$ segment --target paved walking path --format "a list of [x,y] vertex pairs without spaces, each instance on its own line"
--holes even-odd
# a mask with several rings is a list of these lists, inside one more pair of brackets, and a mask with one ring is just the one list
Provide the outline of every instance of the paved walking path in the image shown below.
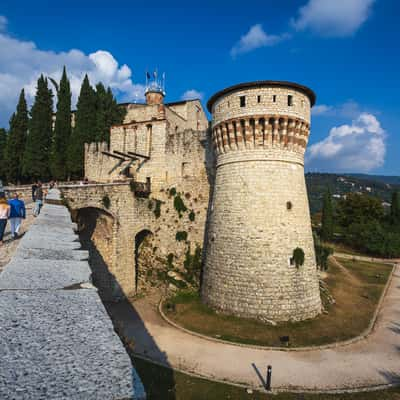
[[362,388],[400,383],[400,265],[397,265],[373,332],[367,339],[346,346],[330,349],[290,352],[249,348],[215,342],[200,338],[181,331],[167,324],[158,314],[156,301],[150,302],[146,298],[138,300],[134,303],[134,309],[125,304],[114,305],[112,311],[117,320],[123,321],[123,331],[126,336],[134,339],[137,353],[169,366],[211,378],[249,385],[255,388],[261,387],[261,383],[252,363],[265,375],[266,365],[273,365],[272,389],[323,390],[334,390]]

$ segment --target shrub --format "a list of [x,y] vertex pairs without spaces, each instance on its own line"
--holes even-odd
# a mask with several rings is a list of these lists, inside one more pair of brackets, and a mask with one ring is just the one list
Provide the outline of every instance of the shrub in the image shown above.
[[153,203],[150,199],[148,202],[148,209],[151,210],[152,210],[153,206]]
[[176,240],[179,241],[186,241],[188,236],[187,232],[185,231],[178,231],[176,234]]
[[175,188],[171,188],[169,191],[169,195],[171,196],[175,196],[176,194],[177,193]]
[[189,248],[185,255],[184,266],[186,271],[184,277],[188,282],[198,287],[200,282],[201,269],[202,265],[201,262],[202,250],[200,246],[196,245],[196,248],[193,255],[191,254]]
[[187,208],[184,203],[180,195],[176,195],[174,199],[174,207],[175,209],[178,213],[180,218],[182,217],[182,213],[187,211]]
[[107,209],[109,209],[110,205],[111,202],[109,197],[108,195],[104,195],[101,201],[103,206]]
[[300,248],[298,247],[293,250],[293,255],[292,257],[295,264],[297,268],[298,268],[304,264],[305,256],[304,251]]
[[191,212],[189,214],[189,220],[193,222],[195,219],[195,214],[193,210],[191,210]]
[[167,257],[167,265],[171,270],[173,267],[173,261],[174,255],[173,253],[169,253]]
[[164,203],[160,200],[156,199],[155,202],[154,214],[157,219],[160,217],[161,213],[161,204]]
[[135,182],[132,178],[132,180],[130,180],[129,185],[131,192],[133,192],[134,194],[135,190]]

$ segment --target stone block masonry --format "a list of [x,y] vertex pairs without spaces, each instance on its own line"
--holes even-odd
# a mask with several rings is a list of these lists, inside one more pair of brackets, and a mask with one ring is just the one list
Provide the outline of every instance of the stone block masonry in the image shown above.
[[[225,313],[268,321],[297,321],[315,317],[321,310],[321,304],[304,173],[304,153],[309,134],[310,108],[316,98],[311,90],[302,86],[285,82],[262,81],[239,85],[223,90],[212,97],[207,106],[213,115],[212,130],[213,147],[216,154],[216,176],[209,216],[204,277],[202,288],[202,298],[205,303]],[[296,248],[301,248],[305,254],[304,264],[295,266],[292,254]]]
[[[88,253],[79,249],[80,245],[73,231],[74,225],[65,206],[47,204],[27,234],[23,237],[13,258],[0,276],[0,398],[20,400],[53,399],[78,400],[99,399],[132,400],[145,398],[144,389],[119,338],[116,333],[96,290],[91,284],[91,272],[87,261]],[[53,197],[58,195],[57,191],[52,191]]]

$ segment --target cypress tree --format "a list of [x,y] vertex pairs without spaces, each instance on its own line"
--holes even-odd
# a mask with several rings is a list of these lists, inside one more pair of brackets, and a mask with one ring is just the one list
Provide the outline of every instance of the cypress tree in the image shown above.
[[75,126],[72,132],[68,148],[68,156],[67,160],[68,164],[68,169],[72,178],[80,179],[83,175],[84,165],[84,144],[94,142],[96,141],[96,100],[95,93],[89,82],[88,76],[85,75],[81,88],[79,98],[78,97],[77,110],[75,116]]
[[9,182],[17,183],[21,181],[22,177],[23,161],[28,132],[28,125],[29,121],[27,104],[25,98],[24,89],[22,89],[19,98],[16,111],[12,116],[10,120],[10,127],[5,154],[6,170],[6,177]]
[[110,88],[106,89],[102,83],[98,83],[96,86],[96,142],[105,142],[109,143],[110,137],[110,129],[112,125],[120,124],[122,123],[126,113],[126,109],[118,106],[118,104]]
[[400,196],[398,191],[396,191],[392,193],[391,207],[390,217],[391,215],[391,222],[394,224],[400,224]]
[[107,92],[103,84],[101,82],[96,85],[96,125],[95,129],[96,133],[95,142],[101,142],[105,141],[109,142],[109,134],[107,131],[107,121],[106,123],[107,115]]
[[7,164],[6,159],[6,153],[7,137],[7,133],[5,129],[1,128],[0,129],[0,180],[4,183],[5,183],[7,170],[6,169]]
[[52,92],[48,87],[47,79],[41,74],[37,84],[37,90],[34,103],[31,110],[31,118],[29,126],[29,133],[24,154],[23,171],[24,175],[30,178],[47,180],[50,176],[50,156],[52,140],[52,119],[53,109]]
[[327,241],[331,240],[333,237],[333,211],[331,195],[329,189],[324,195],[323,199],[322,220],[321,236],[322,240]]
[[67,178],[67,148],[71,133],[71,96],[70,83],[67,77],[65,65],[64,67],[63,72],[59,85],[56,86],[57,92],[57,107],[54,131],[54,139],[52,144],[51,159],[51,170],[53,178],[64,180]]

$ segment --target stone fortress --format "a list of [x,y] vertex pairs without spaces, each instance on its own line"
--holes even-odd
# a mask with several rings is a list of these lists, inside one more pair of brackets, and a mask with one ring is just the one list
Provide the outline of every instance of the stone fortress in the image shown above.
[[[162,278],[171,288],[191,286],[188,263],[195,251],[202,249],[203,269],[202,298],[205,303],[223,312],[270,321],[299,320],[315,317],[321,310],[318,282],[304,174],[304,154],[309,135],[310,109],[315,101],[315,93],[303,86],[286,82],[262,81],[237,85],[219,92],[210,99],[208,107],[213,117],[211,129],[206,115],[199,100],[165,103],[163,85],[155,79],[146,86],[146,104],[124,104],[127,110],[123,124],[111,128],[110,143],[92,143],[85,146],[85,175],[93,184],[63,189],[63,194],[79,223],[87,229],[95,247],[95,254],[108,266],[94,273],[95,283],[113,299],[121,293],[129,297],[149,287],[149,282]],[[292,265],[294,248],[301,248],[305,254],[304,265]]]

